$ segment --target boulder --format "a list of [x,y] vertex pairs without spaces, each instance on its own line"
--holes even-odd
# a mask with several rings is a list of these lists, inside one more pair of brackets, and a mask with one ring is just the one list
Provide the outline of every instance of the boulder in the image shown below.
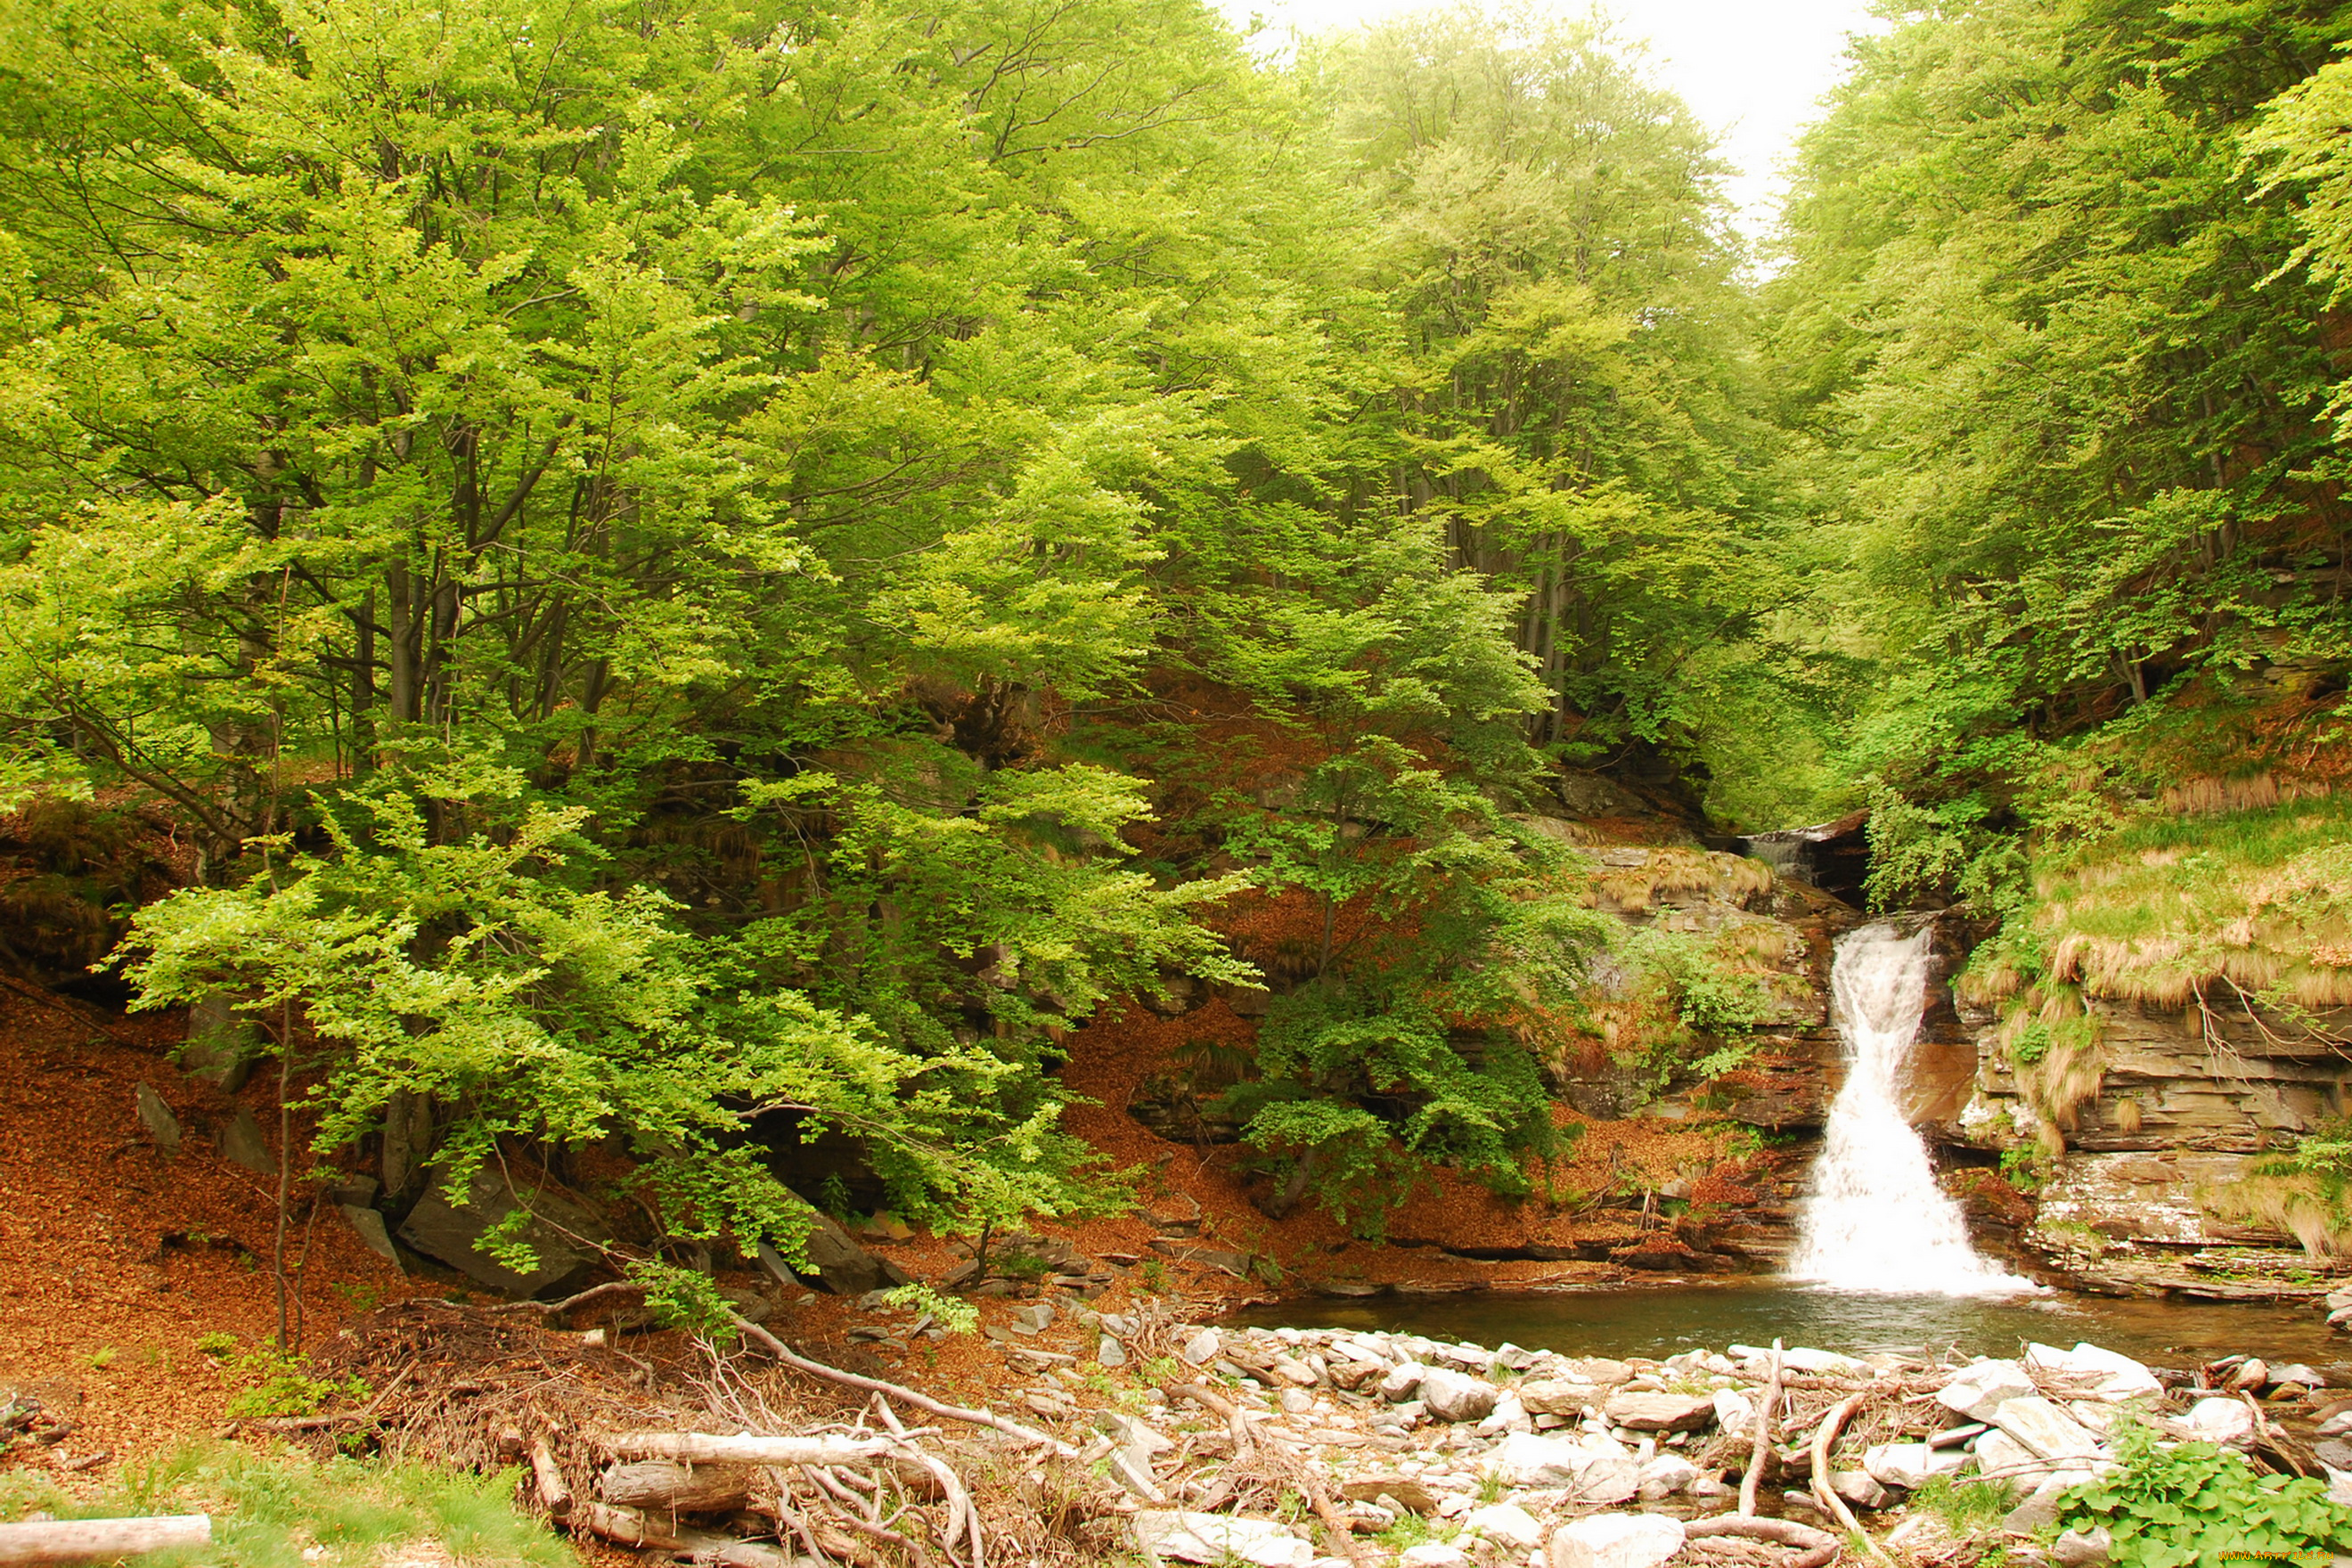
[[2072,1415],[2050,1401],[2037,1395],[2010,1398],[2000,1405],[1990,1417],[2007,1435],[2040,1458],[2053,1460],[2096,1456],[2102,1451],[2097,1436]]
[[2292,1363],[2282,1366],[2274,1366],[2270,1369],[2271,1384],[2273,1388],[2292,1384],[2311,1390],[2326,1387],[2324,1376],[2315,1369],[2304,1363]]
[[1417,1362],[1406,1362],[1391,1367],[1381,1375],[1375,1388],[1378,1396],[1391,1404],[1398,1404],[1415,1397],[1429,1369]]
[[1193,1563],[1222,1564],[1233,1560],[1257,1568],[1307,1568],[1315,1556],[1312,1548],[1278,1521],[1183,1510],[1144,1510],[1133,1515],[1135,1538],[1148,1559],[1169,1559]]
[[1441,1500],[1439,1495],[1420,1480],[1400,1474],[1377,1474],[1359,1477],[1341,1483],[1339,1488],[1341,1496],[1350,1500],[1375,1501],[1384,1497],[1415,1513],[1427,1514],[1433,1511]]
[[1713,1394],[1691,1395],[1664,1393],[1622,1393],[1610,1396],[1603,1411],[1611,1425],[1638,1431],[1694,1431],[1711,1424],[1716,1417]]
[[1874,1369],[1866,1362],[1843,1354],[1811,1349],[1799,1348],[1785,1351],[1780,1358],[1784,1370],[1816,1375],[1831,1375],[1858,1377],[1870,1375]]
[[810,1216],[811,1228],[803,1248],[806,1262],[826,1290],[837,1295],[857,1297],[878,1288],[909,1283],[908,1276],[897,1265],[870,1252],[827,1215],[813,1212]]
[[1640,1494],[1642,1464],[1632,1457],[1597,1456],[1579,1473],[1570,1493],[1570,1501],[1582,1506],[1605,1506],[1634,1500]]
[[240,1107],[229,1123],[215,1139],[215,1150],[223,1158],[257,1173],[275,1177],[278,1163],[270,1152],[257,1121],[249,1110]]
[[[475,1172],[461,1205],[450,1203],[443,1179],[436,1172],[398,1232],[411,1248],[454,1268],[484,1286],[521,1298],[574,1282],[602,1258],[594,1244],[610,1237],[603,1222],[585,1206],[551,1185],[539,1188],[523,1204],[499,1171],[487,1167]],[[536,1266],[527,1273],[509,1269],[475,1244],[519,1208],[528,1208],[533,1216],[519,1236],[536,1254]]]
[[2062,1500],[2068,1490],[2093,1479],[2088,1469],[2060,1469],[2041,1480],[2032,1491],[2003,1518],[2003,1529],[2024,1536],[2037,1533],[2055,1522]]
[[1565,1373],[1570,1379],[1602,1386],[1610,1386],[1629,1382],[1635,1375],[1633,1368],[1622,1362],[1605,1358],[1576,1358],[1566,1362]]
[[1463,1520],[1465,1528],[1491,1541],[1522,1552],[1542,1544],[1542,1528],[1534,1516],[1519,1506],[1509,1503],[1496,1503],[1474,1509]]
[[1748,1394],[1734,1389],[1717,1390],[1712,1397],[1714,1417],[1718,1426],[1727,1433],[1752,1433],[1756,1409],[1755,1402]]
[[2110,1561],[2113,1546],[2111,1534],[2105,1527],[2100,1527],[2087,1532],[2072,1530],[2061,1532],[2051,1548],[2052,1559],[2063,1568],[2100,1568]]
[[2047,1463],[2004,1432],[1995,1430],[1985,1433],[1972,1447],[1980,1474],[2010,1480],[2021,1486],[2032,1485],[2034,1479],[2048,1473],[2050,1468]]
[[1889,1491],[1865,1470],[1832,1471],[1830,1478],[1831,1489],[1841,1499],[1856,1507],[1873,1510],[1885,1509],[1890,1500]]
[[1496,1445],[1486,1458],[1486,1469],[1512,1487],[1568,1487],[1601,1456],[1576,1440],[1526,1433],[1510,1433]]
[[168,1157],[176,1156],[181,1145],[182,1132],[178,1121],[165,1102],[147,1083],[140,1082],[134,1088],[134,1103],[138,1118],[158,1147]]
[[1302,1387],[1311,1386],[1320,1381],[1315,1371],[1306,1363],[1288,1354],[1276,1354],[1271,1364],[1271,1369],[1276,1376],[1296,1386]]
[[1965,1463],[1967,1456],[1958,1448],[1936,1449],[1924,1443],[1875,1444],[1865,1450],[1863,1468],[1882,1485],[1906,1490],[1916,1489],[1932,1476],[1955,1472]]
[[1547,1378],[1531,1380],[1518,1385],[1517,1391],[1522,1408],[1531,1415],[1550,1415],[1571,1418],[1580,1416],[1586,1408],[1596,1402],[1599,1393],[1595,1385]]
[[2162,1385],[2147,1367],[2136,1360],[2086,1342],[2077,1342],[2070,1352],[2038,1343],[2029,1343],[2025,1360],[2029,1368],[2060,1375],[2084,1386],[2089,1396],[2109,1401],[2162,1394]]
[[2196,1440],[2222,1445],[2242,1446],[2251,1442],[2254,1433],[2254,1415],[2241,1400],[2217,1396],[2198,1400],[2191,1406],[2183,1422],[2188,1436]]
[[373,1208],[346,1204],[340,1206],[340,1211],[364,1245],[372,1251],[399,1267],[399,1259],[383,1215]]
[[1573,1521],[1554,1531],[1547,1548],[1547,1568],[1658,1568],[1682,1549],[1685,1534],[1682,1522],[1660,1514],[1601,1513]]
[[1204,1328],[1186,1341],[1180,1352],[1185,1362],[1194,1366],[1203,1366],[1218,1358],[1223,1345],[1223,1336],[1216,1328]]
[[1638,1495],[1645,1500],[1657,1500],[1686,1489],[1697,1480],[1702,1473],[1695,1464],[1678,1455],[1662,1454],[1641,1463],[1637,1471]]
[[1439,1367],[1428,1369],[1422,1380],[1419,1395],[1429,1414],[1435,1419],[1454,1423],[1478,1421],[1494,1411],[1501,1392],[1494,1384],[1461,1372]]
[[1397,1560],[1400,1568],[1471,1568],[1473,1559],[1459,1548],[1444,1542],[1424,1542],[1405,1550]]
[[2039,1390],[2017,1362],[2005,1360],[1980,1360],[1958,1372],[1937,1394],[1937,1400],[1948,1408],[1974,1421],[1990,1420],[1992,1413],[2005,1400],[2035,1394]]

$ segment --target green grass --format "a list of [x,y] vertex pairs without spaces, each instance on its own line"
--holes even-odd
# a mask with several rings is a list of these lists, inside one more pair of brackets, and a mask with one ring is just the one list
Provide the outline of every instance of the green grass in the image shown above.
[[[2276,1004],[2316,1007],[2352,1003],[2352,797],[2328,796],[2231,814],[2151,818],[2103,837],[2038,868],[2031,933],[2053,981],[2080,984],[2092,994],[2177,1007],[2222,983]],[[1989,972],[1981,981],[2000,992],[2002,976]]]
[[1948,1475],[1930,1476],[1911,1496],[1912,1506],[1937,1514],[1958,1533],[1964,1534],[1979,1530],[1998,1528],[2018,1501],[2017,1487],[2008,1480],[1959,1479]]
[[61,1519],[210,1513],[215,1521],[210,1546],[142,1558],[142,1568],[374,1568],[383,1547],[411,1541],[436,1540],[468,1568],[577,1568],[571,1547],[514,1505],[515,1474],[477,1477],[425,1466],[340,1459],[320,1462],[296,1452],[200,1443],[125,1473],[112,1493],[86,1499],[69,1498],[45,1478],[26,1472],[0,1473],[0,1520],[15,1520],[39,1510]]

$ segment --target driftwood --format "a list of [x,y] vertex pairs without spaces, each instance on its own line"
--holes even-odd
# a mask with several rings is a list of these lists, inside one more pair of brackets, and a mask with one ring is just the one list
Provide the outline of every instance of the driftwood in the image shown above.
[[87,1521],[48,1521],[0,1524],[0,1566],[62,1563],[136,1555],[169,1549],[207,1544],[213,1537],[209,1515],[192,1515]]
[[1799,1549],[1802,1555],[1784,1564],[1784,1568],[1823,1568],[1833,1561],[1841,1549],[1838,1538],[1829,1532],[1792,1521],[1742,1514],[1694,1520],[1685,1524],[1685,1538],[1730,1537],[1763,1541]]
[[730,1315],[736,1330],[778,1362],[805,1374],[868,1394],[880,1394],[944,1418],[986,1426],[1031,1444],[1045,1447],[1062,1458],[1077,1458],[1079,1450],[1067,1443],[987,1411],[949,1405],[885,1380],[852,1373],[802,1356],[765,1329],[740,1317]]
[[607,1468],[598,1479],[597,1490],[604,1503],[666,1512],[723,1512],[744,1507],[750,1497],[750,1476],[745,1467],[734,1465],[685,1465],[664,1458],[614,1464]]
[[1226,1421],[1237,1458],[1247,1456],[1255,1448],[1255,1442],[1247,1422],[1236,1406],[1198,1383],[1165,1385],[1162,1392],[1172,1401],[1178,1398],[1189,1399]]
[[1816,1500],[1853,1535],[1859,1538],[1870,1555],[1889,1568],[1896,1568],[1893,1561],[1861,1526],[1843,1499],[1837,1494],[1832,1482],[1831,1450],[1840,1428],[1871,1394],[1865,1389],[1850,1394],[1823,1416],[1811,1442],[1811,1489]]
[[1751,1451],[1740,1488],[1738,1513],[1741,1518],[1755,1516],[1758,1493],[1764,1466],[1770,1449],[1770,1426],[1780,1395],[1782,1342],[1776,1338],[1772,1345],[1767,1381],[1759,1398],[1754,1426]]

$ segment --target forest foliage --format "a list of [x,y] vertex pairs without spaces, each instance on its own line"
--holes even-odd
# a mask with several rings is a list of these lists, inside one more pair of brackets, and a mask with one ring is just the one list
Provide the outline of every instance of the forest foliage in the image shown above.
[[[1102,1179],[1059,1126],[1061,1042],[1099,1009],[1184,978],[1275,993],[1236,1110],[1283,1194],[1375,1207],[1421,1162],[1448,1160],[1511,1190],[1555,1136],[1530,1032],[1572,1019],[1616,927],[1579,893],[1576,854],[1535,827],[1566,769],[1677,778],[1734,830],[1874,807],[1880,896],[2025,910],[2036,867],[2168,809],[2166,791],[2259,771],[2318,792],[2347,667],[2342,293],[2352,288],[2351,9],[2275,0],[1999,0],[1885,14],[1805,144],[1775,250],[1748,253],[1706,129],[1606,22],[1447,9],[1269,52],[1196,1],[645,2],[4,0],[0,67],[0,804],[149,812],[188,847],[186,886],[141,910],[115,962],[146,1005],[227,997],[315,1094],[322,1152],[424,1111],[452,1191],[482,1162],[623,1140],[676,1237],[799,1235],[807,1215],[748,1129],[854,1141],[867,1174],[909,1216],[974,1226],[1088,1201]],[[1312,936],[1254,964],[1229,938],[1249,899],[1305,910]],[[2005,952],[2042,963],[2022,916]]]

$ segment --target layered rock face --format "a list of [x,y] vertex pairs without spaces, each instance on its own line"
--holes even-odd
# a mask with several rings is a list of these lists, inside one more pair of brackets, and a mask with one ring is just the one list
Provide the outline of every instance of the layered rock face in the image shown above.
[[[2294,1023],[2259,1013],[2235,998],[2171,1011],[2093,996],[2087,1003],[2099,1037],[2095,1083],[2060,1125],[2067,1151],[2046,1167],[2035,1219],[2022,1238],[2030,1257],[2082,1289],[2126,1294],[2177,1293],[2215,1300],[2292,1300],[2324,1296],[2332,1263],[2315,1258],[2279,1223],[2242,1217],[2263,1156],[2344,1111],[2348,1063]],[[1943,1025],[1973,1058],[1974,1072],[1960,1103],[1927,1117],[1933,1136],[1952,1148],[1990,1152],[2033,1147],[2040,1118],[2032,1091],[1998,1046],[1996,1013],[1962,1004]],[[2315,1021],[2326,1029],[2352,1021],[2340,1011]]]

